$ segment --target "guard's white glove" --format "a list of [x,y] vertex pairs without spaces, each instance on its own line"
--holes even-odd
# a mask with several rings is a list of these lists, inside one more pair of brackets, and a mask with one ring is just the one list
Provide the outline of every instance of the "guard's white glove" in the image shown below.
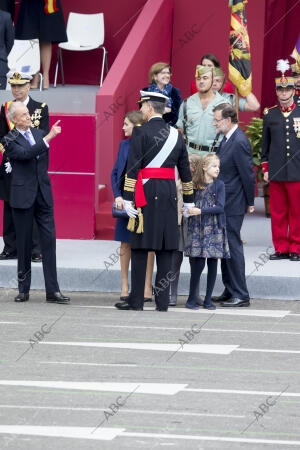
[[5,171],[7,174],[12,172],[12,168],[10,162],[6,162],[4,165],[5,167]]
[[195,204],[193,203],[183,203],[183,216],[186,217],[190,217],[190,216],[187,212],[187,210],[195,206]]
[[138,215],[138,211],[134,208],[131,201],[125,200],[124,201],[124,207],[129,217],[134,218]]

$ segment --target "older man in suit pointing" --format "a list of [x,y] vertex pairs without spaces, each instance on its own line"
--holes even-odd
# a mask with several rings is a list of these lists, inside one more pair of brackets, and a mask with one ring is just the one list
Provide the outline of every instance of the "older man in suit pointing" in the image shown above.
[[56,268],[56,240],[53,207],[53,199],[50,181],[48,174],[49,154],[49,142],[61,132],[58,120],[47,135],[42,130],[31,128],[31,121],[28,109],[23,103],[18,101],[12,103],[8,110],[8,119],[14,123],[15,127],[5,138],[6,151],[12,166],[12,178],[10,196],[10,206],[12,207],[17,239],[18,267],[18,281],[19,293],[14,301],[23,302],[28,300],[31,280],[31,253],[33,217],[35,217],[38,225],[43,258],[43,268],[46,291],[46,302],[67,303],[70,299],[62,295],[58,287]]
[[230,259],[223,259],[221,264],[222,272],[222,278],[225,289],[221,296],[213,299],[213,301],[222,302],[220,306],[225,306],[237,307],[250,305],[249,293],[246,284],[244,255],[240,232],[246,212],[254,213],[255,179],[250,142],[242,130],[238,127],[238,123],[236,111],[231,105],[225,104],[220,104],[214,108],[214,121],[217,132],[222,133],[224,137],[217,151],[220,161],[220,173],[219,178],[225,183],[226,195],[225,209],[228,240],[231,257]]

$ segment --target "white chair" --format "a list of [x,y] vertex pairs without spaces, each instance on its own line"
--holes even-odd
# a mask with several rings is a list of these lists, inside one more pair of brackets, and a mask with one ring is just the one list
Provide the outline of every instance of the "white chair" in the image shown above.
[[100,48],[103,52],[100,85],[101,87],[103,83],[104,69],[106,62],[106,72],[108,72],[108,67],[107,52],[104,46],[102,45],[104,41],[104,18],[103,13],[91,14],[82,14],[70,12],[67,25],[67,30],[68,42],[62,43],[59,44],[58,49],[57,61],[55,74],[54,87],[56,87],[59,62],[61,67],[62,83],[64,86],[64,76],[62,56],[62,49],[74,51],[86,51]]
[[[40,80],[40,92],[42,89],[42,84],[43,78],[41,73],[39,72],[40,68],[40,58],[39,39],[34,39],[32,40],[15,40],[13,47],[11,51],[8,56],[8,64],[10,71],[17,72],[21,72],[26,73],[32,75],[39,73]],[[6,89],[10,89],[9,84]]]

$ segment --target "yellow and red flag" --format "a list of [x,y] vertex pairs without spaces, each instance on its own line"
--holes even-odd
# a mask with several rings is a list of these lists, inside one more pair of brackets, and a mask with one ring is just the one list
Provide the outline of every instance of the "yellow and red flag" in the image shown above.
[[57,11],[58,11],[58,9],[56,5],[56,0],[45,0],[45,5],[44,10],[46,14],[51,14]]
[[245,97],[252,91],[252,78],[250,56],[250,50],[249,37],[247,27],[247,22],[245,12],[245,6],[246,0],[230,0],[229,5],[232,9],[231,20],[230,41],[229,64],[229,78],[238,90],[239,94]]

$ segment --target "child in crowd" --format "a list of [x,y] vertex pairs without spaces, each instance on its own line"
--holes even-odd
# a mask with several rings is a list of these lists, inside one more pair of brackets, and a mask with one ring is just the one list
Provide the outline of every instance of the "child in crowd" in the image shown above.
[[217,179],[220,170],[219,168],[220,162],[218,157],[214,154],[208,154],[203,156],[200,163],[194,168],[193,177],[195,207],[189,209],[187,212],[189,216],[188,224],[187,241],[184,251],[185,256],[190,256],[191,272],[190,287],[188,299],[186,303],[186,307],[192,309],[199,309],[199,304],[197,303],[198,287],[199,281],[207,259],[208,270],[206,294],[203,307],[207,309],[213,309],[217,308],[211,303],[211,297],[216,279],[218,258],[230,258],[228,243],[226,235],[224,207],[225,203],[225,186],[223,182]]
[[[174,275],[171,282],[170,287],[170,299],[169,306],[176,306],[177,301],[178,281],[179,283],[180,269],[182,264],[183,258],[183,253],[186,242],[188,219],[187,217],[183,217],[182,211],[183,205],[182,188],[182,184],[180,178],[176,183],[177,194],[178,210],[178,227],[179,239],[178,250],[174,250],[172,257],[172,261],[171,270]],[[200,163],[201,159],[200,155],[189,153],[189,159],[191,174],[193,175],[195,166]],[[203,302],[199,294],[199,287],[198,285],[197,294],[197,303],[202,306]]]

